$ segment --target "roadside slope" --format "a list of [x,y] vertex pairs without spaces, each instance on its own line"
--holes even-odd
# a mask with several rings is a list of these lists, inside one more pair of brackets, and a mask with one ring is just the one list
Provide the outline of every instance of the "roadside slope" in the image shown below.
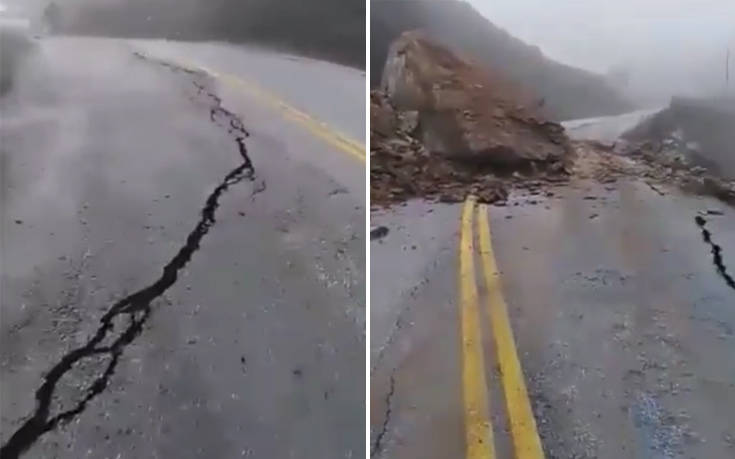
[[506,74],[512,79],[534,91],[540,97],[545,98],[547,115],[557,120],[573,119],[624,113],[633,109],[632,104],[604,83],[601,76],[555,62],[545,57],[538,48],[524,43],[493,24],[482,16],[467,3],[453,0],[437,2],[412,0],[406,1],[371,0],[371,86],[378,86],[390,44],[403,32],[414,29],[423,29],[434,38],[468,55],[483,65]]

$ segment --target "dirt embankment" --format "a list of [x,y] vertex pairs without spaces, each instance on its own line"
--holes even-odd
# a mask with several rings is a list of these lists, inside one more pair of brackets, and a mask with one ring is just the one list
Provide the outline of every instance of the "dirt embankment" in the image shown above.
[[553,120],[567,120],[621,114],[635,109],[634,105],[608,84],[603,76],[556,62],[543,55],[539,48],[525,43],[494,24],[474,9],[470,2],[459,0],[425,1],[420,0],[371,0],[371,41],[370,56],[372,72],[370,76],[372,89],[379,89],[382,71],[392,43],[404,32],[417,29],[425,30],[432,37],[453,49],[470,56],[483,68],[496,72],[501,72],[519,84],[532,90],[540,98],[545,98],[544,113]]

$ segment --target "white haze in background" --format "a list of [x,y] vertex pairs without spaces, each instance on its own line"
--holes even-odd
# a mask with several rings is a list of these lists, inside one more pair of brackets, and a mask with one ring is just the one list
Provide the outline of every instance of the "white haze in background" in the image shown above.
[[491,21],[527,43],[539,46],[548,57],[567,64],[606,74],[612,69],[626,69],[630,78],[627,85],[621,85],[630,97],[642,104],[656,104],[666,101],[673,94],[700,96],[721,96],[725,90],[725,61],[727,47],[731,48],[729,93],[735,96],[735,0],[466,0]]

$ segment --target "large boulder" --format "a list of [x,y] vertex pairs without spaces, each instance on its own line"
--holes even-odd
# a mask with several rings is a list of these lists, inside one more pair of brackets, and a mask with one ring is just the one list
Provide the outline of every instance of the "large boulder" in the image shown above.
[[538,113],[543,101],[535,100],[533,96],[498,75],[490,75],[483,70],[417,31],[403,33],[390,47],[381,85],[393,107],[399,112],[416,111],[418,120],[413,135],[421,141],[429,152],[454,160],[500,166],[515,167],[530,163],[536,164],[561,163],[570,151],[567,138],[561,125],[547,121]]

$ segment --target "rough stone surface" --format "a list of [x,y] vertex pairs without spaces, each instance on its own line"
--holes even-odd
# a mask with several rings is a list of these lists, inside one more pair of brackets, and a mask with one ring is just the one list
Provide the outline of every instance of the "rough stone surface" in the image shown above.
[[735,141],[735,98],[702,99],[673,98],[668,108],[663,110],[625,134],[624,137],[632,142],[649,144],[650,149],[658,150],[662,156],[679,156],[679,161],[703,167],[727,180],[735,180],[735,156],[733,148]]
[[382,79],[382,88],[392,105],[399,111],[415,111],[417,119],[414,136],[423,143],[429,153],[439,155],[449,159],[513,168],[531,163],[546,164],[563,161],[569,151],[567,139],[561,126],[542,118],[532,96],[499,76],[491,75],[416,31],[405,33],[391,46]]

